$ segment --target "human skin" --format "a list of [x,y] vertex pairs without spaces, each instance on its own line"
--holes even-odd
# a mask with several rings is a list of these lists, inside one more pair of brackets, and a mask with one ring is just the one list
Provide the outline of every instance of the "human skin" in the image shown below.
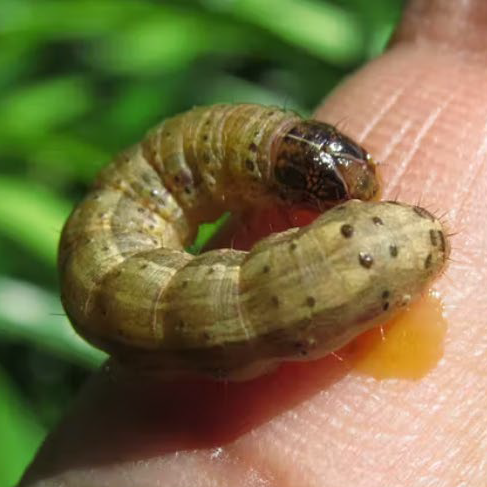
[[124,380],[105,368],[84,389],[63,423],[51,434],[23,479],[21,486],[138,486],[205,487],[209,486],[310,487],[347,486],[484,487],[487,481],[487,303],[484,290],[487,286],[487,206],[484,202],[487,191],[487,3],[483,0],[416,0],[409,2],[401,24],[387,52],[349,78],[316,110],[317,119],[340,124],[340,128],[367,147],[377,160],[386,162],[383,168],[385,197],[397,197],[446,215],[450,228],[459,234],[452,238],[452,261],[444,276],[433,287],[441,293],[449,325],[444,356],[436,368],[420,381],[393,380],[378,381],[355,374],[331,356],[315,362],[286,365],[277,372],[247,383],[216,383],[191,379],[166,383]]

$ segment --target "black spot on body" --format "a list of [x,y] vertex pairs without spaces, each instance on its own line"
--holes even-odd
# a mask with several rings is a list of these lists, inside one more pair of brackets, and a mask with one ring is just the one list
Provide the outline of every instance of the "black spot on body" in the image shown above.
[[383,291],[382,296],[383,299],[388,299],[390,296],[390,292],[388,290],[384,290],[386,291]]
[[272,296],[271,298],[271,302],[273,306],[278,307],[279,305],[279,300],[277,296]]
[[205,141],[208,141],[209,137],[207,134],[204,134],[202,138],[204,142]]
[[373,223],[376,225],[383,225],[383,222],[381,218],[377,216],[374,216],[372,219]]
[[253,152],[257,152],[258,148],[256,144],[253,142],[249,144],[249,150]]
[[182,288],[186,288],[188,286],[189,282],[188,280],[184,280],[182,283]]
[[263,268],[263,273],[268,273],[270,271],[270,267],[267,265],[266,264]]
[[186,194],[190,194],[192,193],[192,189],[188,186],[187,185],[184,189],[184,190]]
[[372,255],[369,254],[365,252],[360,252],[358,257],[360,265],[366,269],[370,269],[372,266],[374,262]]
[[425,260],[424,265],[425,269],[427,269],[431,266],[432,262],[432,254],[430,253]]
[[349,224],[343,224],[340,229],[341,233],[345,238],[349,238],[353,236],[354,230],[353,226]]
[[443,252],[445,252],[446,248],[446,242],[444,234],[441,230],[439,232],[438,230],[438,235],[440,242],[440,250]]
[[430,239],[432,246],[437,246],[438,242],[437,234],[435,230],[433,229],[432,229],[429,231]]
[[180,321],[180,322],[176,324],[176,329],[180,331],[184,330],[184,329],[186,326],[184,321]]
[[215,271],[216,270],[212,267],[211,266],[208,270],[208,274],[213,274]]
[[211,335],[207,332],[206,331],[202,333],[202,336],[205,341],[209,341],[211,339]]
[[311,296],[309,296],[306,298],[306,302],[307,306],[311,308],[315,306],[316,302],[315,298]]
[[398,247],[395,245],[390,245],[389,248],[389,250],[391,257],[397,257],[398,253]]
[[148,266],[148,264],[146,263],[142,264],[141,264],[139,268],[141,269],[139,270],[143,270],[147,268]]
[[289,246],[289,249],[292,251],[296,250],[297,246],[298,245],[294,242],[291,242]]
[[255,166],[253,161],[249,159],[246,159],[245,163],[246,167],[249,171],[254,171]]
[[382,307],[383,310],[386,311],[389,309],[389,302],[385,302]]
[[305,342],[301,341],[295,341],[293,345],[300,355],[304,356],[308,355],[308,352],[307,347]]
[[435,221],[435,219],[433,215],[429,212],[423,208],[418,206],[414,206],[416,207],[413,207],[413,211],[419,216],[422,218],[423,218],[427,219],[431,221]]

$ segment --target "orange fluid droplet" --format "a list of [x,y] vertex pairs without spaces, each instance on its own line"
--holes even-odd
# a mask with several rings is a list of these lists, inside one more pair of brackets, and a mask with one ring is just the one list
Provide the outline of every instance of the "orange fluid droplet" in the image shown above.
[[443,315],[443,308],[441,300],[437,294],[430,292],[425,297],[413,304],[406,310],[384,326],[370,330],[336,353],[339,357],[351,364],[353,369],[363,374],[379,379],[400,378],[416,380],[423,377],[434,368],[443,355],[444,345],[447,323]]

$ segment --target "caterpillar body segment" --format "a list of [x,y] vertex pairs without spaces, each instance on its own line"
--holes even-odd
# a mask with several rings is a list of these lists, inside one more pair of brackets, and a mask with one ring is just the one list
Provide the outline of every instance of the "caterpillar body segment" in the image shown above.
[[[283,360],[299,360],[319,357],[341,346],[366,329],[386,319],[421,292],[442,269],[449,250],[440,222],[423,209],[400,204],[360,202],[378,197],[379,185],[373,160],[361,147],[329,125],[301,119],[294,113],[256,105],[221,105],[193,110],[162,122],[139,144],[118,156],[100,175],[90,193],[72,213],[61,236],[59,259],[63,304],[75,328],[91,342],[112,354],[120,362],[167,376],[194,371],[220,378],[246,379],[265,372]],[[224,248],[192,257],[182,249],[191,242],[200,223],[213,220],[225,210],[239,211],[247,207],[284,203],[310,206],[323,210],[339,204],[306,228],[289,230],[262,240],[248,253]]]

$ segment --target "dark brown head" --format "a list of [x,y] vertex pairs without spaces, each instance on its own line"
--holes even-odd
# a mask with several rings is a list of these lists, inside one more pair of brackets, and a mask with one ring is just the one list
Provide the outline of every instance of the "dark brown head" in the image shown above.
[[273,177],[279,194],[286,201],[292,203],[310,205],[321,210],[349,199],[371,200],[377,197],[380,186],[376,172],[376,164],[365,150],[352,140],[338,131],[331,125],[312,120],[306,120],[299,123],[277,140],[273,148]]

